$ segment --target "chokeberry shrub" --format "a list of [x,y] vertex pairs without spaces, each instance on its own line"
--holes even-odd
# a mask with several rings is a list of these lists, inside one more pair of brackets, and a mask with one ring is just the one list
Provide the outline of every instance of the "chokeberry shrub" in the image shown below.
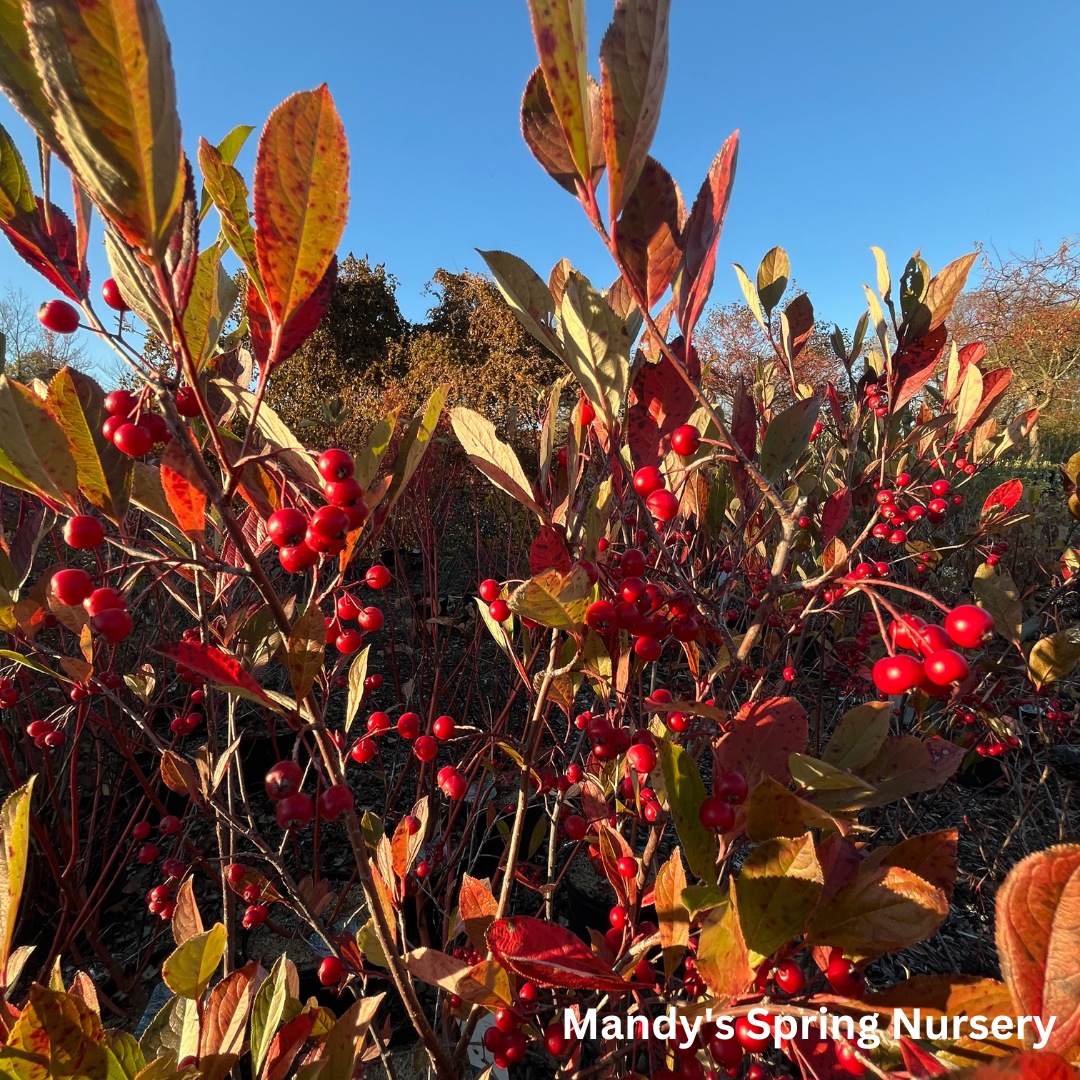
[[[2,765],[11,787],[0,818],[0,1071],[16,1076],[352,1077],[386,1051],[395,1029],[412,1031],[440,1080],[463,1076],[471,1044],[493,1065],[564,1075],[747,1076],[935,1075],[956,1067],[1064,1078],[1080,1055],[1077,959],[1080,845],[1062,842],[1017,863],[997,896],[1000,980],[944,973],[880,985],[871,965],[936,935],[958,884],[956,828],[878,842],[889,811],[985,758],[1032,755],[1071,714],[1048,694],[1080,661],[1077,629],[1058,617],[1080,560],[1069,547],[1036,609],[1001,558],[1035,510],[1021,480],[1000,475],[1038,416],[996,417],[1012,374],[986,366],[982,345],[950,338],[949,318],[974,256],[932,271],[916,254],[895,282],[883,252],[855,333],[832,335],[842,379],[815,387],[800,380],[800,355],[816,323],[806,294],[777,309],[791,272],[781,247],[737,279],[775,357],[723,400],[704,389],[694,335],[710,295],[739,149],[728,137],[690,203],[650,152],[667,72],[668,1],[619,0],[600,47],[600,84],[587,75],[584,0],[529,0],[540,63],[524,89],[521,131],[541,166],[578,201],[615,262],[616,282],[600,290],[563,259],[545,280],[512,254],[483,255],[521,325],[568,368],[540,409],[535,460],[526,463],[486,416],[445,405],[442,386],[411,419],[388,413],[360,452],[309,452],[265,402],[268,380],[316,329],[331,297],[348,203],[348,143],[327,86],[295,94],[272,113],[260,136],[252,190],[233,164],[250,128],[198,146],[199,179],[183,151],[165,28],[154,0],[12,0],[0,25],[0,83],[39,138],[42,197],[9,137],[0,131],[0,228],[59,293],[38,314],[53,333],[96,333],[130,366],[135,388],[111,391],[65,367],[46,386],[0,378],[0,471],[5,522],[17,516],[0,560]],[[475,565],[465,602],[441,595],[430,542],[415,571],[397,539],[437,537],[448,493],[468,491],[451,439],[507,500],[511,556]],[[917,1043],[886,1028],[892,1007],[1059,1019],[1039,1054],[997,1034]],[[595,1005],[618,1015],[730,1013],[737,1022],[680,1048],[651,1036],[584,1045],[564,1024]],[[754,1027],[750,1011],[880,1017],[880,1046]],[[556,918],[576,868],[591,874],[614,903],[586,940]],[[134,894],[151,930],[133,972],[102,942],[103,910],[131,910]],[[310,989],[284,953],[264,969],[255,942],[303,936],[320,954]],[[86,258],[91,213],[101,216],[111,271],[95,310]],[[145,1026],[102,1023],[144,1004],[157,964],[170,996]],[[221,261],[230,250],[246,272],[246,327],[223,336],[237,287]],[[49,199],[58,167],[71,173],[75,221]],[[170,362],[151,370],[132,339],[152,331]],[[1076,458],[1063,471],[1069,513],[1080,519]]]

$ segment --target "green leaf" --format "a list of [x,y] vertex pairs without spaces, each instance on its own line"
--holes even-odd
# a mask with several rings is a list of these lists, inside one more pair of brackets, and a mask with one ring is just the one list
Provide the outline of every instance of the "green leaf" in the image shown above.
[[116,1059],[126,1080],[133,1080],[141,1070],[145,1068],[147,1063],[138,1042],[133,1035],[118,1028],[105,1029],[104,1035],[106,1044]]
[[170,999],[149,1024],[138,1041],[145,1058],[152,1063],[164,1055],[172,1054],[174,1066],[176,1061],[198,1051],[199,1039],[199,1022],[198,1003],[190,998],[175,996]]
[[222,328],[231,313],[239,292],[238,287],[221,263],[221,246],[214,244],[199,254],[191,293],[184,317],[184,328],[186,341],[197,370],[201,370],[217,348]]
[[796,838],[778,838],[766,841],[754,848],[744,863],[735,884],[740,925],[750,954],[751,964],[755,966],[791,938],[801,933],[818,903],[823,888],[823,873],[817,860],[812,833]]
[[256,1075],[261,1072],[262,1066],[274,1037],[283,1019],[287,996],[287,982],[286,957],[282,954],[275,962],[268,977],[263,981],[255,997],[252,1007],[250,1029],[250,1043],[253,1071]]
[[388,447],[394,433],[400,408],[395,408],[376,424],[370,434],[363,450],[357,459],[354,476],[362,489],[367,490],[377,475],[383,455]]
[[46,403],[29,388],[0,375],[0,481],[29,492],[65,502],[74,508],[77,504],[78,488],[78,471],[68,438],[61,426],[49,411]]
[[535,271],[522,259],[503,251],[483,251],[478,249],[478,253],[483,257],[506,301],[523,327],[539,342],[558,356],[563,356],[563,347],[555,328],[555,309],[551,291]]
[[532,487],[512,447],[498,438],[493,423],[480,414],[467,408],[459,407],[450,411],[451,426],[470,460],[492,483],[539,516],[544,516],[532,494]]
[[35,778],[33,775],[26,784],[8,796],[0,809],[0,986],[3,984],[25,879],[28,847],[30,802]]
[[229,246],[241,261],[250,279],[265,303],[265,288],[259,267],[254,229],[252,225],[246,183],[237,169],[225,160],[221,152],[205,140],[201,138],[198,156],[205,183],[205,188],[219,213],[221,232]]
[[997,632],[1015,644],[1019,643],[1024,620],[1023,607],[1018,589],[1007,571],[1000,571],[984,562],[976,569],[972,586],[972,590],[979,604],[992,615]]
[[[32,185],[23,160],[8,132],[0,124],[0,220],[7,222],[19,221],[32,228],[39,225],[38,208]],[[0,24],[4,17],[0,13]]]
[[345,732],[348,733],[358,712],[364,696],[364,682],[367,674],[368,658],[370,646],[365,646],[356,656],[351,663],[348,676],[348,694],[345,723]]
[[449,389],[449,384],[443,384],[433,391],[422,412],[418,412],[410,422],[402,438],[394,464],[394,472],[383,510],[384,515],[394,505],[419,465],[430,444],[431,439],[440,419]]
[[14,106],[48,146],[58,148],[51,107],[45,96],[40,75],[34,63],[24,19],[22,0],[0,0],[0,85]]
[[790,274],[790,264],[788,255],[782,247],[777,246],[765,254],[757,270],[757,292],[767,318],[779,302],[787,288]]
[[529,0],[534,36],[547,90],[564,135],[572,159],[582,180],[590,180],[592,166],[590,155],[590,117],[588,95],[585,0]]
[[255,247],[264,288],[266,305],[275,325],[284,327],[320,284],[336,254],[346,222],[349,200],[349,155],[344,129],[326,84],[314,90],[294,94],[272,112],[260,138],[254,183]]
[[1042,639],[1033,646],[1028,657],[1028,669],[1035,684],[1038,689],[1067,675],[1080,663],[1080,632],[1075,628],[1060,631]]
[[636,186],[655,134],[667,76],[670,0],[626,0],[616,5],[612,21],[602,40],[600,54],[605,156],[607,162],[611,221],[618,217]]
[[180,130],[169,44],[158,5],[150,0],[99,0],[92,7],[55,0],[40,0],[24,8],[30,42],[56,127],[56,136],[80,181],[100,211],[129,244],[157,260],[162,259],[175,228],[185,182]]
[[51,380],[46,400],[49,409],[65,432],[74,451],[79,487],[87,500],[119,526],[126,518],[130,499],[132,480],[132,459],[121,452],[100,433],[107,414],[104,409],[104,393],[98,384],[82,373],[65,366]]
[[760,462],[762,471],[767,479],[774,481],[798,461],[809,445],[811,435],[819,413],[820,397],[816,396],[800,400],[773,418],[766,431],[762,446]]
[[877,286],[878,292],[883,302],[888,302],[891,294],[891,277],[885,253],[880,247],[871,246],[871,250],[875,257],[877,273]]
[[290,634],[287,649],[289,674],[296,699],[299,703],[306,698],[324,664],[326,645],[326,628],[323,614],[316,600],[312,599],[303,614],[294,623]]
[[223,924],[218,923],[211,929],[188,939],[165,960],[162,966],[162,978],[172,991],[180,996],[191,999],[199,999],[205,991],[224,954],[226,943],[226,931]]
[[840,812],[858,809],[875,796],[875,788],[847,772],[825,762],[803,754],[792,754],[788,760],[794,781],[807,791],[814,804],[830,812]]
[[576,567],[564,576],[554,569],[546,571],[526,581],[513,592],[507,600],[511,610],[520,617],[532,619],[541,625],[577,634],[584,623],[585,612],[592,595],[592,585],[580,567]]
[[18,663],[39,673],[44,674],[52,678],[63,679],[60,675],[33,657],[10,650],[0,649],[0,657]]
[[[217,155],[223,163],[232,166],[251,133],[255,130],[251,125],[237,125],[216,146]],[[212,203],[210,194],[204,185],[200,197],[199,218],[200,222],[204,219]]]
[[561,316],[565,340],[565,361],[609,429],[613,429],[618,418],[626,395],[629,371],[629,338],[625,326],[604,299],[580,273],[573,271],[567,281],[561,308]]
[[716,863],[716,839],[714,834],[701,823],[699,815],[700,808],[706,797],[706,791],[696,762],[688,751],[666,738],[662,738],[658,745],[658,754],[671,814],[690,869],[706,884],[713,885],[717,884]]
[[889,702],[866,702],[847,711],[838,722],[831,739],[822,756],[823,761],[841,770],[861,768],[870,762],[881,748],[889,732],[891,707]]
[[741,265],[734,263],[732,265],[735,271],[740,287],[748,306],[762,330],[768,334],[766,317],[757,290],[746,272]]

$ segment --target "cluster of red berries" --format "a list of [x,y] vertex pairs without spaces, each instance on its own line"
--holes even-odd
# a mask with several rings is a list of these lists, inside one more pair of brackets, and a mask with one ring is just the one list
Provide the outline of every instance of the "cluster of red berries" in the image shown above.
[[[315,815],[316,805],[310,796],[300,790],[303,779],[303,770],[296,761],[282,761],[271,767],[264,777],[264,785],[267,795],[276,803],[275,818],[281,829],[294,830],[306,827]],[[334,822],[355,804],[352,792],[346,784],[335,784],[326,788],[318,798],[318,813],[323,820]]]
[[[873,525],[872,534],[878,538],[887,539],[890,544],[897,545],[906,542],[909,528],[924,518],[931,524],[937,524],[945,520],[950,503],[943,497],[950,491],[950,482],[944,479],[935,480],[929,487],[934,497],[926,505],[916,500],[911,502],[904,509],[899,505],[901,501],[900,491],[911,483],[911,477],[904,472],[895,477],[895,489],[880,488],[875,496],[881,516],[887,520]],[[953,502],[962,502],[962,496],[953,496]]]
[[877,381],[867,383],[864,389],[867,406],[879,417],[884,417],[888,415],[887,392]]
[[[65,741],[65,734],[55,723],[46,719],[35,719],[26,726],[26,732],[33,740],[35,745],[40,749],[52,749],[62,746]],[[8,684],[11,680],[6,679],[2,681]],[[17,693],[15,700],[18,700]]]
[[328,504],[316,510],[309,519],[297,508],[283,508],[272,513],[266,523],[268,537],[279,550],[278,555],[282,568],[291,573],[297,573],[315,564],[321,555],[332,557],[344,549],[349,533],[363,526],[369,513],[363,498],[364,492],[354,477],[354,461],[351,455],[339,448],[331,448],[320,455],[317,468],[324,483],[323,491]]
[[269,906],[265,899],[263,891],[259,884],[252,882],[240,889],[248,875],[248,869],[243,863],[231,863],[226,869],[226,878],[230,885],[241,892],[242,899],[248,905],[242,917],[242,924],[245,929],[253,929],[266,921],[269,913]]
[[[637,493],[643,498],[652,517],[662,523],[670,522],[678,514],[679,498],[667,488],[667,481],[660,469],[655,466],[643,466],[634,473],[633,485]],[[683,445],[688,445],[692,441],[688,435]],[[697,442],[700,444],[700,435]]]
[[735,771],[725,771],[718,774],[713,780],[713,794],[705,799],[699,809],[699,819],[706,828],[721,833],[726,832],[734,826],[735,814],[733,807],[744,803],[748,795],[748,785],[744,775]]
[[[350,593],[344,592],[338,598],[335,605],[335,616],[326,618],[326,644],[334,644],[342,655],[352,655],[362,647],[364,633],[375,633],[384,626],[384,614],[379,608],[373,606],[361,607]],[[390,573],[384,566],[375,565],[368,570],[365,580],[373,588],[382,589],[390,580]],[[359,629],[346,628],[341,624],[353,620],[357,622]]]
[[961,605],[951,610],[942,626],[927,624],[918,616],[908,615],[889,624],[889,635],[896,648],[917,652],[921,658],[904,653],[884,657],[876,662],[872,670],[873,681],[882,694],[893,695],[919,688],[936,697],[949,696],[951,685],[964,681],[971,671],[967,660],[953,645],[973,650],[989,640],[994,628],[993,618],[986,610],[972,605]]
[[[437,756],[439,743],[453,738],[456,732],[456,723],[453,717],[446,715],[439,716],[432,725],[432,734],[420,734],[422,722],[418,714],[412,711],[401,714],[395,727],[400,737],[413,742],[413,752],[419,761],[425,763],[432,761]],[[374,758],[376,751],[375,739],[391,730],[392,725],[389,715],[378,709],[368,717],[366,725],[368,733],[357,741],[350,750],[350,755],[357,763],[366,763]],[[450,797],[460,798],[460,794]]]
[[522,1016],[516,1009],[506,1006],[495,1009],[495,1023],[485,1031],[482,1040],[485,1047],[493,1056],[495,1065],[504,1069],[523,1060],[527,1049],[527,1037],[519,1029],[522,1022]]
[[124,454],[133,457],[139,457],[149,452],[154,444],[166,444],[173,439],[163,417],[149,410],[146,403],[145,394],[135,394],[127,389],[114,390],[105,396],[104,405],[108,417],[102,425],[101,434]]

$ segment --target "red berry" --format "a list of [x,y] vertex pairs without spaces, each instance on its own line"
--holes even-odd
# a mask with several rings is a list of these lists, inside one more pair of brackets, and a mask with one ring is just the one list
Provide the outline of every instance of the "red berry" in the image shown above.
[[736,1039],[747,1052],[761,1052],[768,1048],[771,1040],[769,1035],[762,1036],[757,1034],[758,1027],[763,1021],[759,1018],[752,1028],[750,1019],[746,1016],[741,1016],[736,1019],[735,1028]]
[[112,442],[113,438],[117,429],[122,425],[127,422],[126,418],[121,416],[109,416],[102,425],[101,434],[107,441]]
[[826,973],[829,983],[836,992],[846,997],[857,999],[862,997],[865,992],[865,981],[862,974],[854,964],[840,956],[830,961]]
[[373,740],[364,738],[358,741],[350,750],[350,756],[358,763],[362,764],[370,761],[375,757],[376,751],[376,747]]
[[318,800],[318,807],[320,815],[325,821],[336,821],[340,815],[354,805],[354,799],[351,791],[346,784],[336,784],[323,791]]
[[375,734],[388,731],[390,727],[390,719],[387,713],[380,710],[376,710],[369,715],[367,722],[367,727],[369,732]]
[[187,871],[187,866],[181,860],[173,858],[168,858],[163,861],[162,866],[162,870],[169,878],[178,880],[184,877]]
[[930,653],[924,662],[925,676],[934,684],[942,686],[961,681],[969,675],[970,667],[966,659],[956,650],[949,648],[942,648]]
[[264,779],[264,784],[267,795],[274,800],[280,800],[297,793],[300,789],[303,777],[303,771],[299,764],[290,760],[279,762],[270,768]]
[[340,959],[334,956],[328,956],[321,961],[318,971],[318,977],[321,984],[325,986],[332,986],[337,985],[340,980],[342,971],[342,963]]
[[950,649],[952,644],[949,634],[940,626],[931,624],[923,627],[919,635],[911,634],[918,652],[925,658],[931,653],[941,649]]
[[91,630],[98,634],[107,642],[111,644],[117,644],[125,640],[131,633],[133,622],[130,614],[120,608],[110,608],[94,616],[90,620]]
[[359,613],[360,608],[353,597],[348,594],[344,594],[337,599],[335,607],[338,618],[347,621],[355,619]]
[[141,845],[137,852],[137,858],[140,863],[145,865],[155,861],[159,855],[159,849],[157,845],[148,843]]
[[903,693],[918,686],[922,681],[925,673],[922,662],[908,655],[899,654],[892,657],[884,657],[876,662],[871,673],[876,687],[885,694],[894,695]]
[[888,542],[893,545],[898,545],[904,543],[907,538],[907,534],[905,530],[897,528],[891,531],[888,536]]
[[713,786],[714,794],[718,797],[733,805],[743,804],[748,796],[748,786],[745,776],[741,773],[729,770],[721,773],[714,778]]
[[619,566],[625,576],[640,576],[646,570],[646,562],[644,554],[639,548],[627,548],[620,559]]
[[201,414],[198,398],[194,389],[188,385],[177,389],[175,400],[175,404],[178,414],[187,418],[192,418]]
[[659,489],[651,493],[646,500],[646,504],[653,517],[662,522],[669,522],[677,515],[679,507],[679,501],[676,495],[666,489]]
[[279,800],[275,814],[278,825],[284,829],[297,829],[305,827],[312,819],[314,812],[314,804],[311,798],[305,793],[299,792]]
[[65,543],[72,548],[85,550],[98,548],[104,541],[104,527],[98,519],[88,515],[76,515],[66,522],[63,531]]
[[618,859],[616,864],[619,875],[625,878],[633,878],[637,876],[638,870],[638,864],[636,859],[628,856],[625,856]]
[[258,904],[250,906],[246,909],[242,919],[243,928],[249,929],[253,928],[265,922],[268,916],[268,907],[264,904]]
[[795,668],[789,666],[784,668],[782,675],[783,679],[788,682],[793,682],[797,676],[797,672]]
[[174,815],[168,815],[160,819],[158,827],[160,832],[164,835],[174,835],[180,831],[181,825],[179,818]]
[[576,841],[583,839],[587,832],[587,823],[585,819],[579,815],[571,814],[566,817],[563,824],[570,839]]
[[60,334],[70,334],[75,332],[79,325],[79,312],[75,307],[63,300],[54,299],[43,303],[38,310],[37,315],[39,321],[49,331]]
[[104,399],[104,407],[107,414],[112,417],[126,417],[132,412],[137,403],[137,397],[128,390],[122,389],[113,391],[106,395]]
[[438,750],[438,742],[432,735],[422,735],[417,738],[412,749],[420,762],[427,762],[432,760],[437,756]]
[[644,662],[653,662],[660,658],[663,647],[661,642],[655,638],[647,636],[640,636],[635,642],[634,647],[634,651]]
[[340,507],[352,505],[363,497],[363,491],[358,482],[352,476],[343,480],[330,482],[325,485],[324,493],[328,503]]
[[665,480],[659,469],[654,466],[645,466],[636,471],[633,478],[633,484],[636,491],[643,497],[647,497],[654,492],[665,487]]
[[627,760],[637,773],[644,775],[650,773],[656,764],[657,758],[655,750],[649,746],[642,744],[631,745],[627,753]]
[[940,479],[933,482],[930,489],[935,496],[943,496],[949,491],[951,486],[949,481],[944,479]]
[[990,640],[994,631],[994,621],[989,612],[974,605],[960,605],[952,610],[945,618],[945,630],[953,642],[964,648],[976,648]]
[[847,1041],[837,1039],[835,1043],[835,1049],[838,1062],[841,1068],[850,1075],[857,1076],[863,1076],[867,1071],[867,1066],[858,1058],[854,1049]]
[[671,437],[671,447],[674,452],[682,456],[691,456],[697,452],[701,444],[701,434],[695,426],[687,424],[676,428]]
[[130,310],[123,297],[118,284],[113,277],[109,277],[103,282],[101,291],[103,299],[106,305],[116,311],[122,313]]
[[377,632],[384,626],[384,615],[380,608],[368,606],[362,609],[357,616],[358,625],[365,631],[371,633]]
[[730,803],[716,796],[709,796],[703,802],[699,810],[699,819],[706,828],[719,832],[725,832],[733,826],[735,815]]
[[363,646],[363,635],[356,630],[348,629],[335,636],[335,646],[339,652],[345,655],[351,655],[357,652]]
[[308,526],[308,522],[305,516],[298,510],[294,508],[282,508],[272,513],[267,520],[266,524],[267,534],[272,543],[279,547],[294,547],[302,542]]
[[144,412],[140,422],[150,435],[153,443],[168,443],[173,438],[163,417],[156,413],[148,413]]
[[318,460],[318,470],[324,481],[329,482],[342,481],[354,475],[354,462],[352,456],[340,448],[331,448],[324,452]]
[[294,546],[283,546],[279,548],[278,557],[281,565],[288,573],[298,573],[316,563],[319,557],[318,553],[309,547],[304,541]]
[[497,599],[488,606],[488,612],[491,618],[497,623],[504,623],[511,617],[511,611],[507,603],[501,599]]
[[90,596],[94,590],[90,576],[84,570],[75,568],[62,569],[54,574],[51,580],[51,586],[53,593],[61,604],[72,606],[80,604]]
[[493,602],[499,598],[501,594],[502,588],[499,582],[494,579],[486,579],[480,583],[478,591],[480,596],[485,602],[489,603]]
[[312,536],[326,546],[346,539],[349,528],[349,517],[339,506],[324,506],[314,512],[304,540],[311,546]]
[[440,771],[439,778],[440,789],[446,794],[448,798],[454,801],[460,800],[465,794],[467,787],[465,777],[455,768],[449,767],[444,771]]
[[92,591],[89,597],[83,601],[84,610],[92,617],[106,610],[115,608],[120,609],[126,609],[126,601],[123,595],[109,587],[102,587]]
[[557,1058],[561,1058],[566,1056],[571,1046],[571,1040],[565,1036],[563,1022],[560,1018],[549,1025],[544,1032],[544,1043],[548,1053]]
[[397,724],[397,729],[400,736],[407,740],[414,740],[420,733],[421,720],[418,714],[411,712],[405,712],[399,718]]
[[588,608],[585,615],[585,621],[591,627],[601,633],[607,633],[616,629],[618,621],[617,612],[614,604],[607,600],[599,600],[592,603]]
[[140,424],[135,424],[128,422],[121,425],[115,432],[112,440],[114,444],[123,454],[133,457],[138,457],[147,453],[153,447],[153,438],[148,428]]
[[386,587],[392,579],[391,574],[387,567],[380,564],[375,564],[368,569],[365,575],[365,581],[368,586],[374,589],[380,590]]
[[150,824],[145,821],[140,821],[135,824],[132,830],[133,838],[138,841],[143,841],[150,835],[152,830]]
[[739,1068],[743,1060],[744,1052],[740,1042],[735,1038],[724,1039],[714,1034],[709,1041],[709,1052],[714,1062],[718,1065],[732,1073]]
[[495,1013],[495,1022],[498,1029],[505,1034],[515,1030],[520,1026],[521,1018],[519,1014],[514,1009],[506,1007],[498,1007]]
[[775,982],[786,994],[793,995],[799,993],[805,985],[806,979],[802,968],[796,961],[788,959],[777,965],[774,975]]
[[247,872],[247,868],[244,864],[238,863],[233,863],[228,865],[225,873],[230,884],[237,885],[243,880]]

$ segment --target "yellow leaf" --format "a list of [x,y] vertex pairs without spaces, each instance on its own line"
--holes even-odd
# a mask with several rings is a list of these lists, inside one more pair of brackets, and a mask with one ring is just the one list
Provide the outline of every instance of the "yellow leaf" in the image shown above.
[[4,985],[4,975],[10,953],[10,948],[26,873],[29,830],[30,801],[35,779],[33,775],[26,784],[6,798],[0,811],[0,986]]
[[293,625],[288,644],[288,668],[297,702],[307,697],[324,662],[326,645],[326,633],[324,617],[318,603],[313,599],[303,614]]
[[680,852],[676,847],[669,860],[659,869],[654,885],[656,912],[666,974],[670,978],[682,958],[689,940],[689,913],[682,901],[682,893],[687,885]]
[[197,999],[204,993],[214,972],[222,960],[226,943],[226,931],[223,924],[218,923],[211,929],[188,939],[165,960],[162,969],[162,976],[166,984],[178,995],[186,998]]

